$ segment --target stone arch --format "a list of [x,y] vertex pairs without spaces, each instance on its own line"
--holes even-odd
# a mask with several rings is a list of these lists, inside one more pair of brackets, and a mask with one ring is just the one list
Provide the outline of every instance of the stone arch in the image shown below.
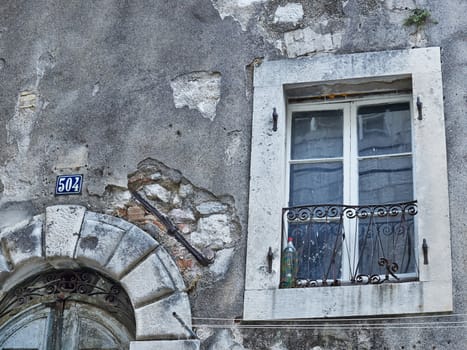
[[59,205],[46,208],[45,214],[36,216],[29,222],[13,227],[1,233],[0,266],[0,301],[8,290],[28,278],[50,268],[63,269],[89,267],[113,279],[122,285],[129,297],[135,314],[136,326],[136,340],[129,345],[131,350],[148,349],[199,349],[199,341],[193,339],[191,329],[191,311],[185,285],[177,266],[163,247],[152,237],[137,227],[121,219],[107,215],[88,211],[85,207],[72,205]]

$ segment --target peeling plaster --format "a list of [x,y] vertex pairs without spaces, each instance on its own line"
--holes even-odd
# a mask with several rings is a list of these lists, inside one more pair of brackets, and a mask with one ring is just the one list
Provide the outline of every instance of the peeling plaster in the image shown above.
[[227,165],[233,165],[242,145],[241,139],[241,135],[237,133],[236,133],[231,136],[231,140],[228,146],[225,151],[225,160]]
[[78,146],[62,149],[59,157],[55,166],[55,170],[63,171],[68,170],[72,171],[73,170],[78,170],[81,168],[86,166],[88,161],[88,148],[84,145],[78,145]]
[[279,6],[276,11],[274,17],[274,23],[291,23],[295,24],[299,22],[303,18],[304,14],[302,4],[296,3],[290,3],[283,6]]
[[[342,37],[342,33],[321,33],[320,30],[315,30],[309,27],[285,33],[284,38],[288,57],[295,57],[317,52],[327,52],[335,50],[341,47]],[[324,22],[324,26],[328,23]]]
[[400,10],[415,9],[417,6],[415,0],[387,0],[385,1],[384,2],[384,6],[388,9],[396,9]]
[[48,69],[53,69],[55,65],[56,61],[54,56],[48,51],[44,53],[39,57],[39,58],[36,65],[36,81],[35,88],[37,89],[39,86],[40,82]]
[[216,108],[220,99],[221,85],[221,74],[218,72],[210,72],[203,71],[199,72],[193,72],[179,76],[173,79],[170,84],[173,91],[173,95],[175,107],[178,108],[188,107],[190,109],[195,109],[199,111],[203,117],[213,121],[216,115]]
[[216,350],[220,349],[231,350],[247,350],[241,345],[242,339],[236,339],[235,335],[228,330],[222,330],[217,332],[211,344],[208,348],[210,350]]
[[99,93],[100,89],[100,83],[98,82],[96,82],[93,87],[92,91],[92,95],[93,97],[97,95]]
[[11,119],[6,123],[7,139],[7,144],[12,145],[16,148],[16,153],[12,159],[8,161],[4,167],[0,169],[0,181],[2,181],[4,186],[3,199],[8,196],[12,199],[20,200],[29,196],[29,190],[34,172],[34,165],[29,158],[29,150],[31,139],[31,134],[34,130],[34,126],[39,116],[42,107],[42,103],[36,91],[32,90],[28,90],[21,92],[18,96],[15,111]]
[[7,139],[7,144],[16,146],[17,150],[15,155],[7,162],[3,168],[0,167],[0,180],[3,184],[4,189],[2,198],[4,201],[13,199],[18,200],[29,198],[32,185],[34,181],[37,181],[37,171],[33,162],[31,162],[29,151],[31,140],[31,136],[42,111],[47,105],[46,100],[40,95],[39,90],[40,83],[47,72],[55,66],[55,58],[49,51],[45,51],[40,55],[35,63],[35,71],[29,72],[36,75],[35,82],[33,86],[24,87],[18,95],[14,113],[10,120],[6,123]]
[[18,151],[20,156],[25,156],[29,148],[30,141],[30,137],[37,114],[35,114],[38,103],[38,97],[36,92],[32,91],[22,91],[18,97],[14,115],[7,124],[6,128],[7,130],[7,142],[10,144],[17,143]]
[[242,30],[246,32],[249,21],[254,17],[255,11],[254,5],[264,3],[270,0],[211,0],[213,5],[219,13],[221,20],[229,16],[231,17],[240,24]]
[[282,340],[280,340],[271,346],[271,350],[288,350],[286,346],[283,344]]

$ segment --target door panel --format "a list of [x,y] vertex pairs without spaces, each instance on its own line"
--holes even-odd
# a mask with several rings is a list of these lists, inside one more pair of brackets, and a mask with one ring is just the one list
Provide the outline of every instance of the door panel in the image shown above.
[[65,309],[63,315],[63,330],[62,343],[64,349],[75,350],[102,350],[127,349],[130,341],[130,337],[124,326],[105,311],[84,303],[70,302],[66,302]]
[[119,350],[128,349],[131,336],[124,326],[107,312],[92,305],[73,301],[58,301],[47,306],[40,306],[29,309],[16,316],[0,329],[0,350]]
[[105,350],[128,349],[135,330],[134,313],[128,296],[119,284],[90,269],[84,269],[77,270],[53,270],[31,277],[22,284],[10,290],[0,302],[0,350]]
[[20,350],[46,350],[47,336],[51,310],[47,307],[40,306],[30,309],[15,317],[0,329],[0,350]]

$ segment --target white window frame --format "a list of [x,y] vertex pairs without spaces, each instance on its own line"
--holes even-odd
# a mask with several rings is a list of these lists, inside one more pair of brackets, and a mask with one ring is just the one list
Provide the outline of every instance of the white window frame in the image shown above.
[[[287,138],[286,153],[287,157],[285,191],[287,195],[282,207],[288,207],[290,202],[290,168],[292,164],[307,164],[332,161],[341,160],[343,168],[343,203],[330,203],[324,202],[321,204],[370,205],[381,204],[379,203],[360,203],[358,183],[359,178],[358,169],[358,161],[362,159],[370,159],[384,157],[391,157],[410,156],[412,161],[412,186],[414,186],[413,171],[414,162],[413,151],[413,126],[411,126],[411,150],[410,152],[365,156],[359,156],[357,139],[354,137],[357,133],[357,111],[359,107],[364,106],[379,105],[393,103],[409,103],[410,113],[413,117],[412,95],[406,94],[401,95],[385,95],[376,97],[371,95],[361,98],[335,102],[292,103],[287,105]],[[292,130],[292,113],[297,112],[326,111],[324,110],[342,110],[343,114],[343,149],[341,157],[318,158],[319,160],[304,159],[296,160],[291,160]],[[348,282],[350,277],[347,255],[353,256],[359,252],[354,250],[353,244],[350,244],[348,253],[344,248],[342,254],[342,281]],[[348,242],[355,242],[356,226],[355,220],[345,220],[344,224],[344,228]],[[412,273],[396,274],[403,279],[412,279],[417,277],[418,273],[414,272]],[[287,242],[287,238],[284,234],[282,238],[284,248]],[[418,265],[418,254],[415,254],[416,264],[416,268]],[[416,199],[415,187],[413,189],[414,197],[409,200]],[[355,248],[358,250],[358,244]]]
[[[244,320],[262,320],[404,314],[452,311],[452,282],[448,192],[442,86],[439,48],[414,49],[341,55],[327,55],[290,60],[268,61],[255,68],[254,81],[254,104],[253,109],[249,212],[244,309]],[[427,241],[429,265],[419,264],[419,281],[412,282],[349,286],[279,289],[281,244],[281,209],[288,200],[287,177],[287,138],[288,132],[285,90],[288,86],[317,85],[332,82],[370,82],[387,81],[393,78],[410,78],[412,82],[412,114],[414,192],[418,201],[417,228],[417,254],[423,256],[422,248],[423,238]],[[277,131],[272,130],[272,117],[274,107],[279,117]],[[269,274],[268,257],[269,246],[273,253],[272,272]],[[418,98],[422,102],[421,119],[416,104]]]

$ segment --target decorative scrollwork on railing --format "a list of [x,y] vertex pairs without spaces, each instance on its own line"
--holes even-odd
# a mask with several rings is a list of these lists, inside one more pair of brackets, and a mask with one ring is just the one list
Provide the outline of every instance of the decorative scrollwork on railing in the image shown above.
[[283,209],[283,233],[284,239],[292,237],[298,256],[298,266],[295,286],[301,288],[323,286],[336,286],[344,284],[378,284],[390,281],[400,281],[398,274],[416,276],[414,217],[418,211],[416,201],[402,203],[360,206],[329,204],[291,207]]
[[122,313],[127,313],[126,317],[132,317],[127,311],[130,301],[120,286],[91,270],[56,270],[45,273],[28,280],[21,286],[13,289],[6,295],[0,303],[0,319],[6,315],[14,313],[26,305],[48,301],[64,301],[69,299],[92,298],[95,304],[108,309],[116,308]]

